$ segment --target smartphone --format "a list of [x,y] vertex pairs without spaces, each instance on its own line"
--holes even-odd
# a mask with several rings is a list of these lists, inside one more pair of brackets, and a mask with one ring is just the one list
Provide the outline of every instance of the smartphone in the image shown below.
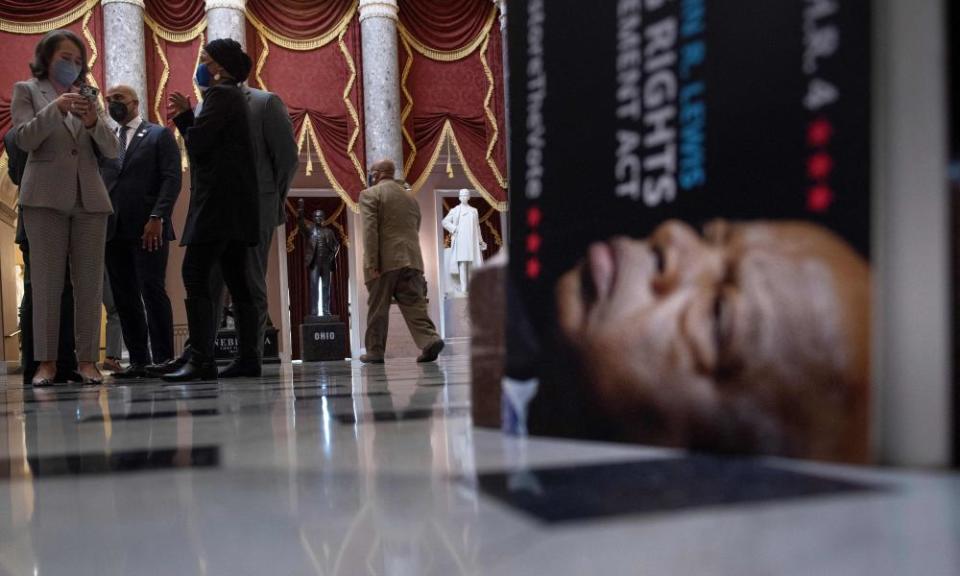
[[91,85],[87,84],[84,84],[79,87],[79,94],[87,99],[92,102],[96,100],[99,93],[99,89]]

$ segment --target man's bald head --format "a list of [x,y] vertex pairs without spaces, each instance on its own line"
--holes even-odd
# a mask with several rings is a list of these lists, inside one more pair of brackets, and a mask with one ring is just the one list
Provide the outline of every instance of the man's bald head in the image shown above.
[[119,84],[109,88],[107,91],[107,98],[112,100],[114,95],[121,95],[130,101],[139,101],[138,95],[135,89],[129,85]]
[[395,164],[392,160],[388,159],[380,160],[373,164],[373,169],[383,175],[387,178],[393,178],[395,173]]

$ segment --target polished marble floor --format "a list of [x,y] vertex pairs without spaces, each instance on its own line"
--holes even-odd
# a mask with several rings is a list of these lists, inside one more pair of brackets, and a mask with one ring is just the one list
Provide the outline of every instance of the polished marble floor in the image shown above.
[[272,367],[264,378],[195,385],[166,385],[157,380],[90,388],[22,389],[18,377],[0,378],[0,575],[112,575],[554,575],[641,574],[771,575],[846,574],[935,576],[960,573],[960,475],[840,467],[775,460],[716,459],[664,450],[545,439],[518,439],[471,427],[469,365],[466,357],[446,357],[436,364],[418,365],[412,359],[371,366],[348,362]]

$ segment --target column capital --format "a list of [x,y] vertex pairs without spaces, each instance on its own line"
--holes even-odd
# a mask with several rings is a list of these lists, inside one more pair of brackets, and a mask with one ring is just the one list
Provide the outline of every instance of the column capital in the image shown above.
[[507,0],[491,0],[494,5],[496,6],[500,13],[499,17],[501,25],[501,29],[505,30],[507,23]]
[[205,7],[206,11],[220,8],[237,10],[245,13],[245,8],[246,0],[205,0]]
[[396,0],[360,0],[359,5],[360,14],[359,19],[362,22],[367,19],[372,18],[386,18],[394,21],[398,20],[398,16],[399,8]]
[[101,0],[101,5],[105,6],[109,4],[114,4],[119,3],[133,5],[145,10],[145,5],[144,0]]

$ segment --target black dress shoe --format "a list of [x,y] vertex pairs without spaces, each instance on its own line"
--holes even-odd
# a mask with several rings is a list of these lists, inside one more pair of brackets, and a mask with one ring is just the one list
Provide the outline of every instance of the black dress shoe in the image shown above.
[[426,347],[421,354],[416,360],[418,363],[431,362],[436,360],[445,345],[444,341],[442,339],[438,339]]
[[115,379],[137,379],[150,377],[147,371],[147,366],[143,364],[131,364],[125,369],[113,373],[112,376]]
[[217,366],[215,362],[196,362],[192,360],[182,366],[179,370],[163,375],[162,380],[169,382],[181,382],[202,381],[217,380],[218,376]]
[[359,357],[359,359],[362,363],[371,364],[383,364],[385,359],[381,356],[375,356],[364,354]]
[[176,371],[182,368],[188,361],[186,357],[181,356],[181,357],[169,360],[163,363],[146,366],[144,369],[148,376],[155,377],[159,377]]
[[262,372],[261,368],[261,364],[259,360],[253,360],[237,359],[232,362],[226,367],[220,371],[218,377],[221,379],[225,379],[245,377],[260,377]]

